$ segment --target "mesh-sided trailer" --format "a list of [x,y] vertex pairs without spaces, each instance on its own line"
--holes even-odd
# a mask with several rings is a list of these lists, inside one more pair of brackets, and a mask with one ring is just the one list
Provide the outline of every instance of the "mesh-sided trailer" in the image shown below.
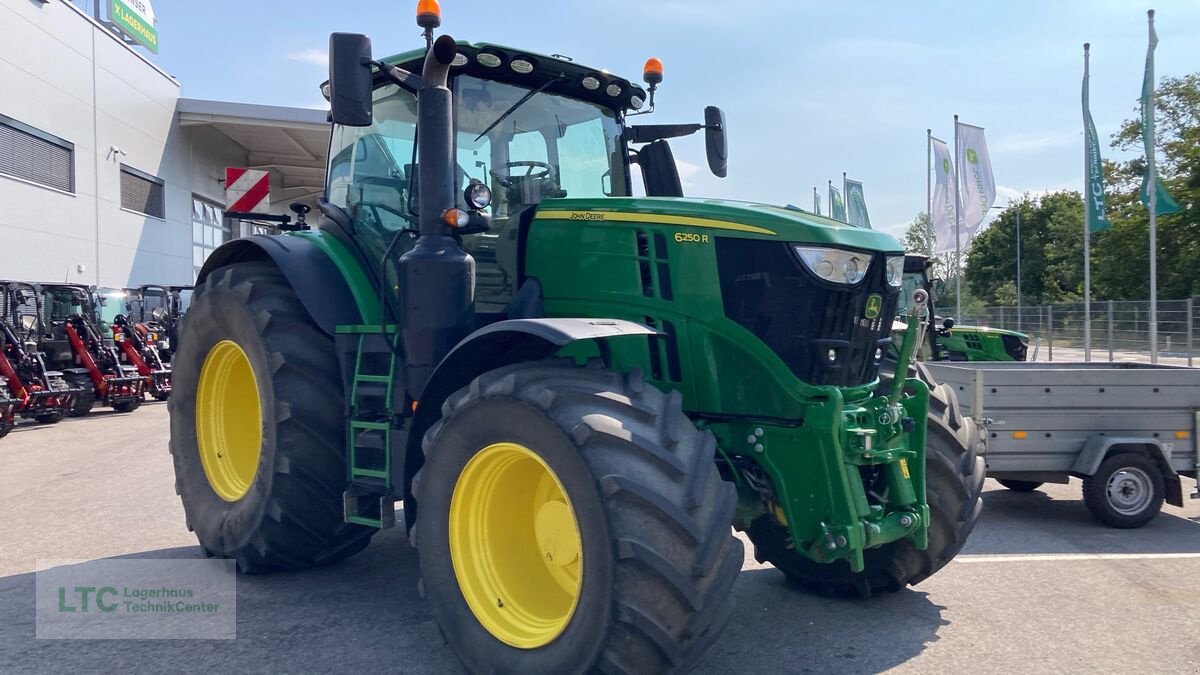
[[[1083,496],[1089,511],[1100,521],[1113,527],[1132,528],[1146,524],[1158,513],[1163,502],[1183,506],[1182,476],[1196,479],[1200,468],[1200,369],[1132,363],[1059,363],[1040,365],[1017,363],[926,363],[936,379],[955,389],[964,415],[973,417],[985,431],[987,446],[987,474],[1012,490],[1030,491],[1047,482],[1066,483],[1073,476],[1083,479]],[[1200,483],[1190,498],[1200,498]]]

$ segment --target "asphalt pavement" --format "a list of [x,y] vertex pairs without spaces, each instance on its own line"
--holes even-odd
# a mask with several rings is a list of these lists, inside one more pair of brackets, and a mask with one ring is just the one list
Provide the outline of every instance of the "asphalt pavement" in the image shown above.
[[[897,672],[1200,672],[1200,501],[1189,501],[1184,509],[1167,506],[1158,518],[1140,530],[1118,531],[1093,523],[1081,501],[1078,481],[1029,494],[1011,493],[989,480],[983,519],[962,554],[935,576],[911,589],[855,602],[826,598],[790,588],[774,568],[756,563],[750,554],[734,588],[737,608],[731,623],[699,668],[700,672],[838,673]],[[60,640],[35,638],[34,572],[67,560],[110,558],[198,559],[203,556],[184,523],[167,448],[166,404],[148,403],[131,415],[101,411],[52,426],[21,425],[0,442],[0,672],[146,671],[447,673],[461,671],[417,591],[418,559],[400,529],[381,532],[367,550],[337,565],[305,572],[237,578],[236,640]]]

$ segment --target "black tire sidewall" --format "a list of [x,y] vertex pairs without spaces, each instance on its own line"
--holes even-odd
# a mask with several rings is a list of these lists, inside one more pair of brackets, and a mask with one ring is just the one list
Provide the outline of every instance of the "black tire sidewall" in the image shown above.
[[[177,488],[183,500],[189,523],[200,539],[217,555],[230,555],[245,545],[256,530],[267,504],[274,472],[275,396],[265,345],[254,318],[244,300],[227,286],[213,284],[197,295],[188,316],[188,337],[175,355],[176,363],[188,366],[176,369],[171,410],[171,435],[182,451],[175,453]],[[198,380],[204,361],[212,347],[223,340],[232,340],[245,352],[257,382],[262,418],[262,442],[258,471],[247,493],[236,502],[227,502],[213,491],[201,462],[196,434],[196,401]],[[215,275],[229,272],[221,269]]]
[[[603,645],[611,623],[614,567],[606,512],[593,475],[569,435],[539,409],[513,398],[488,397],[466,405],[447,420],[431,448],[419,483],[418,547],[426,595],[440,599],[432,603],[435,617],[451,643],[473,647],[458,654],[470,671],[574,672],[595,659]],[[462,596],[450,559],[448,514],[454,486],[466,463],[483,447],[502,441],[516,442],[536,452],[551,467],[566,491],[581,532],[584,570],[578,604],[568,625],[554,641],[536,650],[517,649],[494,638],[477,620]]]

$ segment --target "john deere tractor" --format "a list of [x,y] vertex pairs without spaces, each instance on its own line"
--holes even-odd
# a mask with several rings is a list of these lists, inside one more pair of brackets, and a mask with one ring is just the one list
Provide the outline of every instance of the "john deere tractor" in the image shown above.
[[906,255],[903,288],[898,314],[901,319],[895,331],[897,349],[907,326],[906,318],[909,308],[907,299],[916,288],[925,289],[928,299],[926,342],[920,346],[918,353],[921,360],[949,361],[1025,361],[1028,354],[1029,336],[1019,332],[982,326],[960,325],[952,318],[937,318],[935,312],[935,300],[944,282],[930,278],[929,271],[932,263],[925,255]]
[[[885,234],[770,205],[673,197],[634,197],[630,167],[637,163],[650,194],[678,192],[679,179],[666,139],[704,131],[711,170],[726,173],[726,123],[719,108],[707,108],[703,124],[635,124],[652,106],[662,64],[649,60],[642,85],[564,57],[438,36],[436,3],[423,0],[417,9],[428,47],[377,61],[365,35],[333,34],[330,41],[331,146],[319,228],[235,240],[214,251],[200,272],[174,360],[170,447],[187,521],[207,555],[233,558],[244,573],[302,569],[350,557],[383,528],[402,525],[419,554],[422,591],[449,645],[469,670],[492,672],[685,672],[712,645],[729,618],[744,549],[730,526],[746,531],[758,554],[800,584],[839,593],[868,594],[922,581],[954,557],[977,520],[983,472],[969,421],[916,377],[881,388],[877,372],[888,342],[903,269],[903,247]],[[914,320],[904,360],[918,339]]]

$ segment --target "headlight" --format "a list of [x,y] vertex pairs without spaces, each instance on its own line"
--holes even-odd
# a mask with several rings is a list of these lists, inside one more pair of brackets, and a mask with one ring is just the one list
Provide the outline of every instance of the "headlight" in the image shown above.
[[886,266],[886,279],[888,284],[893,287],[898,287],[901,285],[904,271],[904,262],[905,258],[902,256],[888,256]]
[[471,209],[480,210],[489,206],[492,199],[492,195],[490,189],[483,182],[473,182],[465,189],[464,198]]
[[793,245],[794,249],[807,268],[818,277],[831,282],[845,284],[856,284],[864,279],[870,267],[870,258],[868,254],[831,248]]

